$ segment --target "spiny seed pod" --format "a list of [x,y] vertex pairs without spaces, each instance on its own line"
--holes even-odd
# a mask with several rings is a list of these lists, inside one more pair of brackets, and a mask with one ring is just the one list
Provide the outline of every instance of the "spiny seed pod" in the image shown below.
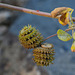
[[42,66],[48,66],[49,64],[53,64],[54,56],[53,58],[55,51],[54,53],[53,45],[51,44],[46,43],[42,45],[40,46],[42,47],[38,47],[33,50],[33,54],[34,58],[33,59],[36,64],[37,62],[37,65]]
[[42,37],[40,32],[39,34],[39,31],[35,29],[35,28],[30,25],[27,25],[29,26],[25,26],[20,32],[19,35],[19,39],[21,43],[25,48],[29,49],[30,48],[34,48],[41,44],[42,40],[43,42],[43,37]]

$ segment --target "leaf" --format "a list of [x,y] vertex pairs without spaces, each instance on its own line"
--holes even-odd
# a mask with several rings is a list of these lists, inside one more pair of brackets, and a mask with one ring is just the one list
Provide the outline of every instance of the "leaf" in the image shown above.
[[60,29],[57,31],[57,35],[60,40],[64,41],[68,41],[73,38],[72,37],[72,36],[67,33],[64,31]]
[[73,34],[73,38],[75,41],[75,31]]
[[71,47],[71,51],[74,52],[75,52],[75,39]]
[[57,7],[59,8],[55,8],[51,13],[52,17],[54,18],[60,15],[62,15],[68,12],[74,10],[68,7]]

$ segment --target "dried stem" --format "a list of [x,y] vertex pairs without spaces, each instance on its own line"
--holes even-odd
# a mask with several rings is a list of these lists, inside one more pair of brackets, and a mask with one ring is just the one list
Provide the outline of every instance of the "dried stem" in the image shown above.
[[[44,12],[42,12],[38,10],[33,10],[25,8],[20,7],[7,4],[1,3],[0,2],[0,7],[3,8],[11,9],[12,10],[19,11],[31,14],[42,16],[47,17],[53,18],[50,13]],[[72,21],[75,21],[75,17],[71,18],[74,20]],[[58,19],[60,17],[55,17]]]
[[[56,36],[58,34],[54,34],[50,36],[43,40],[44,41],[45,41],[50,38]],[[74,28],[70,28],[65,30],[65,32],[67,32],[71,30],[74,30],[75,28],[74,26]]]

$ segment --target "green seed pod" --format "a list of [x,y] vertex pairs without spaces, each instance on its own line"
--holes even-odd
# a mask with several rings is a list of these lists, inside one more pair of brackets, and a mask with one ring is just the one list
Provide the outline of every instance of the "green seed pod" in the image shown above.
[[54,57],[53,57],[55,53],[53,47],[53,45],[51,44],[46,43],[42,45],[40,46],[42,47],[38,47],[33,50],[33,54],[34,58],[33,59],[36,64],[37,62],[37,65],[42,66],[48,66],[49,64],[53,64]]
[[39,34],[39,31],[35,29],[35,28],[30,25],[27,26],[26,26],[20,31],[19,35],[19,39],[21,43],[25,48],[29,49],[30,47],[30,49],[33,48],[37,47],[39,45],[43,42],[43,37],[42,37],[40,32]]

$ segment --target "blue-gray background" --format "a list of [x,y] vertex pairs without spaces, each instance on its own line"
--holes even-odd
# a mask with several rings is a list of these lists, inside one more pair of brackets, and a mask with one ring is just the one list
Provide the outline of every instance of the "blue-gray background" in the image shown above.
[[[49,75],[75,75],[75,53],[72,53],[70,48],[73,40],[67,41],[69,42],[64,42],[60,40],[55,36],[56,37],[53,37],[47,40],[46,42],[54,44],[55,51],[56,53],[55,57],[54,64],[47,67],[43,67],[51,74]],[[35,27],[40,31],[45,38],[48,36],[49,36],[56,33],[59,28],[60,30],[60,28],[64,30],[69,27],[67,26],[69,25],[65,26],[60,25],[56,19],[49,18],[35,15],[24,13],[19,13],[19,17],[18,18],[12,25],[13,26],[11,26],[9,31],[13,33],[14,34],[18,35],[20,30],[26,25],[30,24],[31,25]],[[50,12],[54,9],[58,7],[69,7],[75,9],[75,0],[30,0],[29,3],[25,7],[30,9],[43,11],[48,12]],[[73,17],[75,14],[75,12],[73,12]]]

